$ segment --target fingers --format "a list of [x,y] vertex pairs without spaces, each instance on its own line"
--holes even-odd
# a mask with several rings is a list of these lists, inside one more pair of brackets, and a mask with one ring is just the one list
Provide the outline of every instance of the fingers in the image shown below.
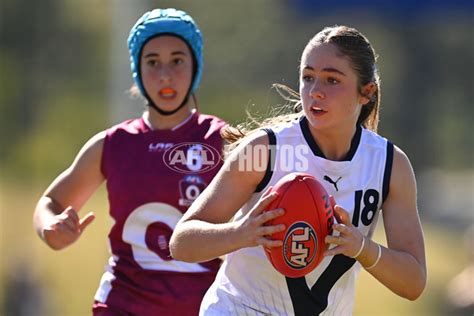
[[335,199],[333,195],[330,195],[329,198],[330,203],[332,208],[334,212],[334,217],[338,223],[341,223],[343,220],[340,215],[340,214],[335,211],[337,205]]
[[348,212],[340,206],[339,205],[335,205],[334,209],[334,213],[337,221],[339,223],[344,224],[348,226],[352,226],[351,221],[351,219]]
[[331,248],[327,250],[324,252],[324,256],[333,256],[344,253],[341,246],[337,246],[332,248]]
[[263,237],[260,237],[257,241],[258,244],[263,246],[267,248],[281,247],[283,245],[283,241],[279,240],[274,240]]
[[333,224],[332,229],[333,227],[333,230],[337,231],[341,234],[343,235],[347,235],[351,233],[351,229],[347,226],[344,224]]
[[76,211],[70,206],[69,206],[60,214],[58,216],[59,221],[58,222],[58,229],[63,230],[69,230],[73,232],[78,232],[79,230],[79,218]]
[[272,192],[268,195],[268,190],[265,192],[266,196],[262,195],[260,199],[256,204],[251,212],[251,216],[256,216],[260,214],[265,210],[266,210],[271,203],[271,202],[275,200],[278,195],[278,193],[276,192]]
[[286,228],[284,224],[277,224],[279,225],[267,226],[263,226],[258,229],[258,233],[261,235],[271,235],[285,230],[285,228]]
[[341,236],[337,236],[327,235],[325,238],[325,243],[331,244],[335,244],[340,245],[342,241],[340,237]]
[[334,245],[334,246],[328,248],[324,253],[325,256],[331,256],[344,253],[345,248],[347,241],[348,240],[344,237],[339,235],[339,236],[328,235],[327,237],[326,235],[325,241],[327,244]]
[[339,254],[343,254],[349,257],[353,258],[358,256],[362,250],[363,246],[363,235],[359,232],[357,228],[353,227],[352,225],[348,226],[344,224],[333,224],[333,231],[337,234],[326,236],[325,241],[328,244],[336,245],[332,248],[325,251],[325,256],[330,256]]
[[93,213],[89,213],[80,220],[77,213],[73,208],[69,206],[64,211],[53,218],[51,223],[45,227],[42,232],[42,235],[47,244],[53,249],[58,250],[65,248],[77,240],[85,228],[95,219],[95,215]]
[[81,232],[84,231],[84,230],[88,225],[94,221],[95,217],[94,213],[92,212],[90,212],[84,216],[79,222],[79,228]]
[[263,198],[271,194],[272,192],[272,186],[269,186],[266,191],[262,194],[262,198]]
[[[283,245],[283,240],[275,240],[270,238],[272,234],[284,231],[287,227],[283,224],[279,224],[275,225],[263,225],[257,229],[257,234],[262,237],[257,238],[257,244],[261,245],[268,248],[279,247]],[[271,220],[284,214],[284,209],[277,209],[275,210],[269,211],[259,216],[259,222],[262,222],[262,224]]]
[[264,213],[259,215],[256,219],[259,226],[264,224],[284,214],[284,209],[280,208],[277,209],[265,212]]

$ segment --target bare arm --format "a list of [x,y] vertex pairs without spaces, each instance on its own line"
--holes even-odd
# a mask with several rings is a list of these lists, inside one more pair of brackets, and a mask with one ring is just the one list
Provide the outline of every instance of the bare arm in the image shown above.
[[421,295],[426,284],[426,267],[424,247],[424,240],[417,207],[417,193],[415,177],[410,162],[404,153],[399,149],[395,147],[393,165],[389,190],[389,194],[383,205],[383,216],[388,248],[382,247],[380,259],[377,264],[378,246],[374,241],[367,239],[362,243],[363,237],[360,231],[352,225],[350,218],[347,212],[339,206],[335,206],[335,213],[340,217],[340,223],[333,226],[340,233],[340,237],[332,236],[326,236],[326,242],[335,244],[339,246],[327,251],[327,255],[343,254],[357,259],[363,267],[369,267],[368,271],[383,284],[395,293],[410,300],[415,300]]
[[[282,225],[274,226],[264,226],[265,222],[283,214],[283,210],[280,209],[265,213],[261,213],[265,208],[276,196],[272,195],[260,199],[248,214],[236,222],[228,222],[243,204],[248,201],[265,174],[265,170],[257,171],[253,164],[255,160],[248,156],[249,164],[242,164],[242,155],[246,149],[256,145],[268,146],[268,138],[265,134],[246,145],[239,146],[227,160],[215,178],[192,205],[180,221],[174,231],[170,243],[170,249],[173,257],[179,260],[191,262],[200,262],[212,259],[244,247],[263,245],[271,247],[281,245],[281,241],[271,240],[263,236],[285,229]],[[267,150],[262,158],[265,163],[269,159]]]
[[34,214],[34,225],[38,234],[51,249],[59,250],[73,243],[80,235],[85,228],[93,221],[94,217],[92,213],[87,214],[82,220],[76,214],[104,180],[100,167],[102,154],[102,150],[105,132],[101,132],[90,139],[83,147],[76,157],[71,166],[60,174],[51,184],[44,193],[38,202]]
[[[417,202],[417,192],[415,176],[409,160],[401,150],[395,147],[394,158],[389,194],[383,206],[383,216],[388,248],[382,248],[382,256],[379,263],[371,272],[373,276],[398,295],[413,300],[419,297],[425,288],[427,276],[423,234],[418,213]],[[375,244],[371,243],[372,257],[376,250]],[[371,261],[366,260],[368,265]]]

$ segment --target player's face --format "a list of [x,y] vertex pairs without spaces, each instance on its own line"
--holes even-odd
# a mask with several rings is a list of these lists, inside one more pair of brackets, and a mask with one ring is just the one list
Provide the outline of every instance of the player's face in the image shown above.
[[334,44],[326,43],[306,48],[303,54],[301,62],[299,88],[304,112],[311,126],[316,129],[337,128],[353,128],[357,121],[361,109],[362,97],[358,91],[358,79],[355,72],[352,68],[349,59],[341,55],[338,49]]
[[190,50],[184,41],[177,37],[173,36],[159,36],[148,41],[143,48],[141,58],[141,72],[142,80],[145,90],[156,106],[165,111],[171,111],[177,108],[183,101],[188,91],[192,81],[193,59]]

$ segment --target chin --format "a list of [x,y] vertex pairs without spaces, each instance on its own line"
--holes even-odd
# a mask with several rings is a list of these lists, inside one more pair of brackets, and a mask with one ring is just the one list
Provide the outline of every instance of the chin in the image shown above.
[[329,127],[328,123],[321,119],[316,118],[311,116],[306,116],[306,119],[307,117],[309,127],[315,130],[320,130],[325,129]]

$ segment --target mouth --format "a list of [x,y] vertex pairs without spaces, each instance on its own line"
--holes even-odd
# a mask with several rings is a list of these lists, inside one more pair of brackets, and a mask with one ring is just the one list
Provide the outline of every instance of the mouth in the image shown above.
[[168,88],[164,88],[159,91],[159,96],[164,99],[172,99],[176,97],[177,93],[174,89],[167,87]]
[[327,113],[327,111],[326,111],[321,108],[317,106],[312,106],[310,109],[313,114],[317,115],[321,115],[325,113]]

